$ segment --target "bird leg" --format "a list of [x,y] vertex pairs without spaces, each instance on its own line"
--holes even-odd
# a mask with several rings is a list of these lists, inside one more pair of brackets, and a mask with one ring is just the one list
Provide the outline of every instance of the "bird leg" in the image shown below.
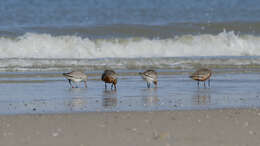
[[210,88],[210,78],[208,81],[208,85]]
[[105,82],[105,89],[107,89],[107,86]]
[[85,81],[84,80],[85,88],[87,88],[87,82]]
[[199,82],[198,80],[197,85],[199,88]]
[[116,84],[112,83],[111,87],[111,91],[113,88],[113,86],[116,91]]
[[204,88],[206,88],[206,85],[204,80]]
[[151,83],[147,82],[147,87],[150,88],[150,84]]
[[75,87],[73,86],[70,79],[68,79],[69,83],[72,89],[73,88]]

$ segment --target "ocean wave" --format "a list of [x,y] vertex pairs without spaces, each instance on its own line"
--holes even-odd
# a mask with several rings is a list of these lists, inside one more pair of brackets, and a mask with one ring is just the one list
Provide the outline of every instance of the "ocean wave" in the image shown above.
[[192,35],[187,35],[177,36],[173,38],[163,39],[133,38],[96,39],[83,38],[78,36],[55,36],[48,34],[27,33],[16,38],[0,37],[0,58],[42,58],[57,59],[61,58],[74,59],[89,59],[112,58],[139,58],[163,57],[198,56],[260,56],[260,37],[252,35],[239,35],[232,32],[227,32],[223,32],[215,35],[210,34]]
[[168,69],[181,70],[192,69],[200,67],[208,67],[214,69],[254,69],[260,70],[260,57],[251,57],[247,56],[241,57],[227,56],[225,57],[182,57],[146,58],[115,58],[93,59],[21,59],[17,58],[7,59],[0,59],[0,70],[3,71],[57,71],[80,70],[93,70],[114,69],[118,69],[122,70],[127,69],[133,70],[138,69],[152,69],[150,68],[159,69]]

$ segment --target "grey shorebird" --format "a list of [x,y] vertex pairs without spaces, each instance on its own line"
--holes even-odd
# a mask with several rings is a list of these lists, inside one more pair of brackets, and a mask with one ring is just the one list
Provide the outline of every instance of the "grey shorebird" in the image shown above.
[[115,71],[111,70],[105,70],[102,75],[101,80],[105,82],[105,90],[107,87],[106,83],[112,83],[111,88],[112,90],[113,86],[115,90],[116,89],[117,79],[117,73],[116,75]]
[[[87,87],[87,78],[88,78],[86,74],[84,72],[78,71],[73,71],[68,73],[64,73],[62,74],[67,80],[68,78],[69,83],[72,88],[74,88],[74,87],[71,82],[73,82],[77,84],[78,84],[83,81],[85,85],[86,89]],[[78,87],[76,84],[76,88]]]
[[201,68],[195,71],[195,72],[190,75],[190,79],[191,78],[194,80],[198,81],[197,84],[199,88],[199,83],[200,81],[204,82],[204,87],[206,87],[205,81],[208,80],[208,85],[210,88],[210,78],[212,74],[212,71],[210,69],[206,68]]
[[158,75],[156,71],[154,70],[147,70],[143,72],[139,72],[139,73],[143,79],[144,80],[147,82],[147,87],[150,88],[150,84],[153,83],[157,88],[158,79]]

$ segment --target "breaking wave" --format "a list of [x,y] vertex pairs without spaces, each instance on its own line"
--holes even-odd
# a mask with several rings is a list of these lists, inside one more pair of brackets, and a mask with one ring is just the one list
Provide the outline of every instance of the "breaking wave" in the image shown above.
[[137,38],[138,37],[128,38],[100,39],[92,39],[75,36],[55,36],[48,34],[43,34],[29,33],[15,38],[5,37],[0,37],[0,70],[11,71],[15,71],[20,70],[24,71],[29,70],[65,70],[80,67],[91,69],[115,68],[122,69],[135,69],[151,67],[164,69],[173,68],[192,68],[205,65],[217,68],[227,66],[232,67],[260,68],[260,37],[252,35],[239,35],[232,32],[223,32],[216,35],[207,34],[195,35],[184,35],[166,39],[159,39]]
[[260,37],[251,35],[238,35],[233,32],[223,32],[216,35],[207,34],[195,35],[184,35],[172,38],[164,39],[133,38],[98,39],[92,40],[88,38],[84,38],[77,36],[54,36],[47,34],[42,34],[28,33],[22,36],[15,38],[8,38],[4,37],[0,38],[0,58],[49,58],[53,59],[62,58],[73,59],[71,58],[84,59],[111,58],[126,58],[149,57],[162,57],[207,56],[260,56]]

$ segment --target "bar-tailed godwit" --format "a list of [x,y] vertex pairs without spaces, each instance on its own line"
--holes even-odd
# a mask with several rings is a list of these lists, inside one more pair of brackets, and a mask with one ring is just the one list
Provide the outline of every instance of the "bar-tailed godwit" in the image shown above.
[[197,81],[198,81],[198,86],[199,88],[199,83],[200,81],[204,82],[204,87],[206,87],[205,82],[207,79],[208,81],[208,85],[210,88],[210,78],[212,74],[212,71],[210,69],[206,68],[201,68],[195,71],[195,72],[190,75],[190,79],[191,78]]
[[104,80],[105,84],[105,88],[107,88],[106,82],[107,83],[112,83],[111,88],[112,89],[114,85],[114,89],[116,89],[117,79],[117,73],[116,75],[115,71],[111,70],[105,70],[103,73],[101,78],[103,82]]
[[[74,87],[71,82],[75,82],[74,83],[78,84],[83,81],[85,85],[86,89],[87,87],[87,78],[88,78],[86,74],[84,72],[78,71],[73,71],[68,73],[64,73],[62,74],[67,80],[68,78],[69,83],[72,88],[74,88]],[[75,86],[78,87],[77,85]]]
[[139,73],[143,79],[144,80],[147,82],[147,87],[150,88],[150,84],[152,83],[157,87],[158,80],[158,76],[156,71],[154,70],[147,70],[143,72],[139,72]]

